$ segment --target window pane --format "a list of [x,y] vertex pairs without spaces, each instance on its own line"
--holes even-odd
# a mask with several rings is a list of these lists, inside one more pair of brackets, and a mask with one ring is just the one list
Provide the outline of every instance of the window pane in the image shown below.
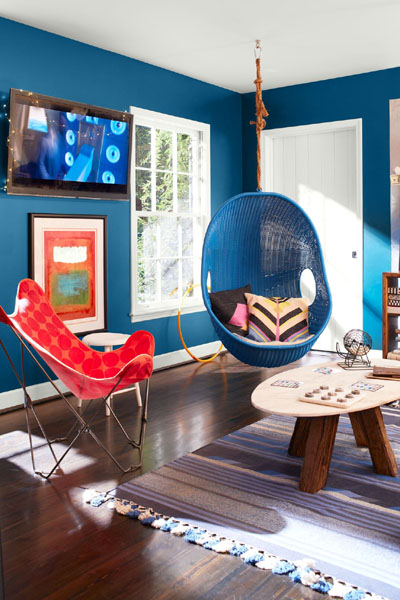
[[156,209],[162,211],[173,211],[173,177],[172,173],[164,173],[156,172]]
[[[136,208],[134,215],[137,238],[132,240],[132,255],[138,268],[136,297],[134,301],[133,312],[149,314],[163,307],[178,306],[182,294],[199,281],[201,246],[203,227],[207,215],[203,208],[202,190],[204,177],[208,179],[208,170],[203,168],[203,155],[207,160],[209,148],[200,151],[203,127],[196,127],[191,121],[184,124],[179,119],[171,125],[169,119],[164,121],[157,116],[157,121],[143,120],[135,128],[135,169],[136,181],[132,200]],[[202,297],[197,286],[190,294],[191,302]]]
[[160,237],[160,253],[162,258],[173,257],[177,257],[179,250],[178,218],[159,217]]
[[193,218],[181,218],[182,245],[182,256],[193,256]]
[[161,301],[170,300],[178,297],[179,268],[179,264],[177,259],[161,259]]
[[148,171],[136,170],[136,210],[140,211],[151,210],[151,199],[152,195],[151,190],[151,172]]
[[178,174],[177,178],[178,190],[178,211],[189,212],[192,210],[192,183],[191,178],[187,175]]
[[173,152],[172,139],[172,133],[171,131],[156,129],[156,169],[167,170],[172,170],[172,156]]
[[[186,258],[182,260],[182,281],[183,293],[185,293],[188,288],[192,285],[194,281],[193,264],[193,258]],[[191,290],[187,297],[192,297],[195,290]]]
[[148,304],[157,300],[157,265],[155,260],[140,260],[138,263],[138,271],[137,275],[138,287],[138,302],[141,304]]
[[153,217],[139,217],[137,223],[137,254],[139,259],[144,258],[152,258],[156,257],[157,251],[157,218]]
[[135,130],[136,146],[136,166],[140,167],[151,168],[151,129],[148,127],[140,126],[136,126]]
[[192,140],[190,135],[186,134],[179,134],[178,132],[177,137],[178,166],[178,171],[188,173],[192,171]]

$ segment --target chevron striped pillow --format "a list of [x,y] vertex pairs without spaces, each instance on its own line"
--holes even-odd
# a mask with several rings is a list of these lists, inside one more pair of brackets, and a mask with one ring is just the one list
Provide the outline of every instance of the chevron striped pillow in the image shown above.
[[308,323],[308,312],[309,300],[305,298],[262,297],[254,294],[246,293],[245,295],[249,310],[249,333],[247,337],[258,342],[265,342],[278,341],[290,343],[297,342],[306,338],[309,336]]

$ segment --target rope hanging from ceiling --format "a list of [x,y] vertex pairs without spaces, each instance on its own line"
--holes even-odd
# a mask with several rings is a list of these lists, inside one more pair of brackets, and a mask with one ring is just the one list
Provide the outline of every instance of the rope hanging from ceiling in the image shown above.
[[260,40],[257,40],[255,49],[256,69],[256,80],[254,80],[256,87],[256,121],[250,121],[250,125],[256,125],[257,145],[257,191],[262,191],[261,182],[261,146],[260,139],[261,131],[265,128],[266,124],[265,118],[269,116],[269,114],[263,102],[261,85],[262,83],[260,62],[262,49]]

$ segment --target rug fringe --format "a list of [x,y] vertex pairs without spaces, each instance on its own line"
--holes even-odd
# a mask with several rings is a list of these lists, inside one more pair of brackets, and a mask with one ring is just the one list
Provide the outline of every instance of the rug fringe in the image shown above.
[[174,518],[167,516],[128,500],[118,498],[98,491],[87,489],[83,495],[83,501],[95,507],[99,506],[107,502],[109,508],[124,516],[138,520],[143,524],[177,536],[181,536],[189,543],[203,546],[203,548],[240,557],[245,563],[263,570],[269,570],[278,575],[288,575],[294,583],[300,583],[314,590],[328,595],[333,598],[340,598],[344,600],[390,600],[387,598],[374,594],[330,576],[325,575],[315,568],[315,560],[306,558],[292,562],[267,553],[242,543],[191,525]]

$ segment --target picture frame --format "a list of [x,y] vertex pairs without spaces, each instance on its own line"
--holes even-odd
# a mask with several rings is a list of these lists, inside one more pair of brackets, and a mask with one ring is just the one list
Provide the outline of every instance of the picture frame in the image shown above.
[[107,330],[107,215],[52,214],[48,213],[29,213],[29,276],[41,286],[57,314],[74,334],[79,335]]

